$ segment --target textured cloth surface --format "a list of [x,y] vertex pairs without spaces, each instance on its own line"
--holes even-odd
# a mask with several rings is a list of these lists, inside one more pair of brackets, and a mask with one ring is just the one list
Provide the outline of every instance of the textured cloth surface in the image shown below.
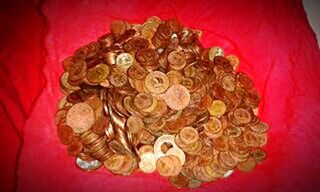
[[201,188],[193,191],[317,191],[316,187],[320,181],[320,133],[319,129],[320,97],[320,54],[315,37],[308,23],[300,0],[240,1],[178,1],[174,0],[162,1],[96,1],[92,0],[78,1],[43,0],[45,1],[24,1],[24,3],[1,3],[0,77],[2,84],[0,89],[1,113],[0,119],[1,147],[1,191],[9,191],[14,189],[18,191],[171,191],[177,190],[170,186],[166,179],[155,173],[151,174],[136,173],[128,177],[114,176],[103,169],[88,173],[78,170],[74,164],[74,158],[67,156],[66,147],[59,143],[53,119],[58,100],[62,95],[59,89],[59,77],[63,70],[60,62],[77,48],[96,39],[103,34],[109,31],[109,24],[114,19],[121,19],[142,23],[148,16],[157,15],[163,19],[177,17],[183,25],[203,31],[202,43],[206,47],[218,45],[224,48],[226,55],[233,54],[239,56],[241,62],[239,70],[249,74],[253,79],[256,87],[262,98],[259,113],[260,118],[270,124],[269,139],[266,149],[268,154],[267,160],[260,164],[250,173],[242,173],[236,170],[229,178],[206,184],[203,184]]

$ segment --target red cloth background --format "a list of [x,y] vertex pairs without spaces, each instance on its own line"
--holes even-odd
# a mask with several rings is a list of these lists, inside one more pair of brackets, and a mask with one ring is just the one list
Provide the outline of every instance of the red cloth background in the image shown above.
[[240,70],[246,72],[254,79],[256,88],[262,96],[259,117],[270,124],[269,141],[266,147],[269,157],[252,172],[247,174],[236,171],[233,175],[226,179],[203,185],[198,191],[319,191],[317,186],[320,181],[320,133],[319,129],[320,97],[320,53],[314,34],[309,25],[300,0],[239,1],[235,0],[229,1],[218,0],[214,1],[179,1],[175,0],[159,1],[66,1],[54,0],[34,1],[28,0],[21,2],[0,2],[0,78],[1,82],[0,91],[0,143],[1,158],[0,163],[0,191],[164,191],[175,191],[164,178],[155,173],[150,175],[141,173],[137,173],[127,177],[114,176],[102,169],[92,173],[82,172],[75,167],[73,158],[68,156],[65,148],[58,140],[53,119],[58,99],[62,95],[58,89],[59,76],[62,72],[61,61],[72,53],[78,47],[96,39],[109,30],[110,21],[116,18],[124,19],[133,22],[143,22],[148,16],[157,15],[163,19],[176,17],[186,26],[204,31],[202,42],[206,47],[221,45],[227,54],[237,54],[241,61]]

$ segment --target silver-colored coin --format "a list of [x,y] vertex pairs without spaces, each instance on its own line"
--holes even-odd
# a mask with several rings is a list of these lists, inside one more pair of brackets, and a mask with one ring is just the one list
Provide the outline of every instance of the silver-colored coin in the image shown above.
[[209,58],[212,62],[214,59],[214,57],[219,56],[224,56],[224,49],[220,48],[222,47],[215,46],[211,48],[210,47],[209,54]]
[[102,164],[101,162],[97,160],[89,161],[84,161],[78,157],[76,159],[76,165],[81,169],[86,171],[90,171],[98,169]]
[[230,176],[234,171],[235,170],[228,170],[224,175],[223,177],[225,178]]

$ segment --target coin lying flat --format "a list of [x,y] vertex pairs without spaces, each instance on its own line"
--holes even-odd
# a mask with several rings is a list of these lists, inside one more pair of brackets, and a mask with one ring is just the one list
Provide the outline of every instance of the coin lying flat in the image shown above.
[[188,145],[188,144],[192,144],[196,142],[199,138],[199,136],[197,130],[192,127],[183,127],[185,128],[181,129],[179,134],[181,141],[182,142]]
[[152,71],[154,72],[150,72],[146,77],[144,82],[146,89],[147,89],[151,92],[157,94],[163,93],[164,92],[168,89],[169,85],[169,80],[167,76],[163,73],[159,71]]
[[78,103],[74,105],[68,110],[68,112],[66,118],[66,123],[72,128],[75,133],[82,133],[90,129],[93,124],[94,124],[95,120],[95,116],[94,111],[90,105],[85,103]]
[[130,133],[135,134],[140,133],[142,129],[144,129],[145,126],[141,118],[131,115],[127,120],[126,125],[127,123],[128,130]]
[[132,55],[128,53],[122,53],[118,55],[116,59],[116,65],[120,66],[121,68],[128,69],[132,64],[133,66],[134,59]]
[[188,106],[190,101],[190,95],[188,89],[181,85],[173,85],[166,91],[165,96],[165,100],[168,106],[172,109],[177,110],[181,110]]
[[151,173],[155,171],[156,169],[156,158],[154,154],[149,152],[150,153],[146,153],[141,156],[141,161],[139,163],[139,167],[143,172],[147,173]]
[[180,161],[180,162],[182,166],[185,162],[185,156],[184,152],[180,149],[176,147],[174,148],[170,148],[166,153],[166,155],[174,155],[178,157]]
[[211,116],[218,117],[224,114],[226,110],[226,106],[224,102],[220,100],[214,100],[208,108],[208,110]]
[[185,67],[186,63],[186,59],[184,54],[181,52],[177,51],[173,51],[169,53],[168,57],[168,61],[171,68],[175,70],[181,70]]
[[87,79],[92,83],[98,83],[102,82],[106,79],[109,74],[109,70],[110,70],[108,65],[104,64],[100,64],[88,70]]

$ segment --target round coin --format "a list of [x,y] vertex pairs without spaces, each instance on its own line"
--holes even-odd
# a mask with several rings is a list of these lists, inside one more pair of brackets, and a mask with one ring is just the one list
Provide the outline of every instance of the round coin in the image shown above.
[[230,62],[230,64],[234,67],[232,68],[237,69],[238,65],[239,67],[240,62],[238,57],[234,55],[229,55],[226,57]]
[[105,64],[99,64],[94,67],[89,69],[87,74],[87,78],[89,82],[94,83],[99,83],[105,81],[109,74],[109,66]]
[[181,129],[179,135],[182,143],[187,144],[187,145],[195,143],[197,140],[198,142],[199,137],[198,132],[195,128],[191,127],[183,127],[185,128]]
[[188,106],[190,101],[190,95],[188,89],[181,85],[173,85],[166,91],[165,96],[165,100],[168,106],[172,109],[177,110],[181,110]]
[[220,100],[216,100],[212,101],[211,105],[207,108],[211,116],[217,117],[221,116],[225,113],[226,109],[226,106],[224,102]]
[[94,123],[95,121],[95,115],[94,111],[90,105],[85,103],[77,103],[70,108],[67,113],[66,120],[67,125],[68,125],[72,128],[75,133],[82,133],[90,129]]
[[146,153],[141,156],[141,161],[139,163],[139,167],[142,171],[146,173],[150,173],[154,172],[157,168],[156,163],[157,161],[155,156],[154,153],[149,153],[151,152],[147,153]]
[[141,130],[145,128],[144,122],[143,122],[141,118],[131,115],[127,120],[126,124],[128,128],[128,131],[133,134],[136,134],[141,132]]
[[185,161],[185,153],[180,149],[176,147],[172,148],[170,148],[166,153],[166,155],[174,155],[178,157],[181,163],[181,165],[184,165]]
[[224,51],[221,47],[215,46],[211,48],[210,49],[208,55],[209,53],[209,58],[212,62],[214,59],[214,57],[219,56],[224,56]]
[[160,175],[165,177],[172,176],[175,170],[173,159],[175,158],[171,158],[171,154],[170,156],[164,156],[159,158],[156,163],[156,168],[158,172]]
[[132,55],[128,53],[122,53],[118,55],[116,59],[116,64],[122,68],[124,69],[128,69],[129,67],[133,65],[134,59]]
[[146,89],[150,91],[152,93],[159,94],[164,92],[168,89],[169,85],[169,80],[167,76],[163,72],[157,71],[152,71],[145,77],[145,81],[144,82]]
[[185,55],[181,52],[177,51],[173,51],[168,54],[168,59],[167,57],[170,67],[175,70],[181,70],[185,67],[186,63],[186,59]]

